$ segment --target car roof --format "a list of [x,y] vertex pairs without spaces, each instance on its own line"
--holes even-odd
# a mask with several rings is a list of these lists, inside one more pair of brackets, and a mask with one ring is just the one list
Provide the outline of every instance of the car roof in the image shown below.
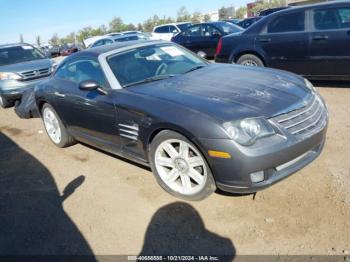
[[187,24],[191,24],[191,22],[178,22],[174,23],[171,23],[159,25],[154,27],[155,28],[166,26],[175,25],[175,26],[178,25]]
[[290,6],[290,8],[286,8],[279,11],[273,13],[267,16],[272,16],[277,14],[281,14],[291,12],[298,10],[304,10],[317,7],[326,7],[331,6],[329,7],[336,6],[340,6],[346,4],[350,5],[350,1],[348,0],[341,0],[337,1],[329,1],[320,3],[310,4],[299,6]]
[[1,48],[15,47],[18,46],[29,45],[31,44],[23,43],[12,43],[10,44],[1,44],[0,47]]
[[102,54],[115,50],[127,48],[127,50],[132,49],[141,44],[143,45],[141,46],[146,46],[154,44],[165,43],[169,43],[170,45],[170,42],[158,40],[134,40],[136,41],[121,42],[117,42],[113,44],[109,45],[105,45],[87,49],[80,51],[69,57],[75,58],[80,57],[87,57],[85,56],[93,57],[97,58],[98,57]]

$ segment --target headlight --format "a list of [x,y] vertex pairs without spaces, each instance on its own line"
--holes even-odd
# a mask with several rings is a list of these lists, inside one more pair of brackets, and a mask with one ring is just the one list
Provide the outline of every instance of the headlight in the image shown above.
[[317,93],[317,90],[310,81],[305,78],[304,79],[305,85],[313,92]]
[[255,143],[257,139],[264,137],[270,136],[275,134],[275,131],[267,120],[263,118],[248,118],[250,119],[245,119],[237,121],[228,122],[224,124],[224,128],[226,129],[227,133],[230,137],[232,139],[242,145],[247,146],[251,145]]
[[15,73],[9,72],[0,72],[0,80],[17,80],[21,79],[21,76]]

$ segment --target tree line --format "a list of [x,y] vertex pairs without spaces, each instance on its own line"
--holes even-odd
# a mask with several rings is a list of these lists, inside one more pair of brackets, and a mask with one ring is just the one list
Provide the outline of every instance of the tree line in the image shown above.
[[[119,17],[114,17],[108,24],[108,26],[104,25],[94,28],[90,26],[82,28],[77,32],[72,32],[64,37],[59,37],[57,33],[54,33],[52,37],[49,39],[49,43],[53,45],[78,42],[82,43],[84,39],[94,36],[103,35],[113,32],[132,31],[136,31],[151,32],[155,26],[168,23],[181,22],[193,22],[191,23],[209,22],[212,18],[207,14],[203,15],[197,11],[191,14],[187,10],[183,5],[177,12],[176,18],[163,16],[162,18],[156,15],[147,19],[143,23],[133,24],[127,24]],[[286,0],[271,0],[267,1],[257,2],[256,6],[252,9],[253,13],[257,15],[260,11],[269,8],[284,6],[286,5]],[[226,7],[219,8],[219,20],[238,18],[239,20],[247,16],[247,7],[240,7],[236,9],[233,17],[230,17]],[[41,42],[40,36],[36,36],[36,44],[40,46]],[[24,42],[22,34],[20,36],[20,41]]]

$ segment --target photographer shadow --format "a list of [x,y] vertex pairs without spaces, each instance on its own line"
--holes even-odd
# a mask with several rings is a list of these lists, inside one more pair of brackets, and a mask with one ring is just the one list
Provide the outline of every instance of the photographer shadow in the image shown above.
[[84,182],[85,176],[80,176],[70,182],[64,190],[61,196],[55,182],[49,170],[34,157],[25,151],[4,134],[0,132],[0,256],[55,255],[66,255],[70,256],[81,255],[86,255],[84,261],[95,261],[91,248],[75,224],[65,212],[62,203],[73,194],[78,187]]
[[194,207],[184,202],[175,202],[159,209],[153,216],[146,232],[144,243],[140,256],[151,255],[179,255],[202,256],[208,255],[225,257],[227,261],[232,261],[235,256],[236,251],[234,246],[230,239],[222,237],[216,234],[211,232],[206,229],[202,219]]

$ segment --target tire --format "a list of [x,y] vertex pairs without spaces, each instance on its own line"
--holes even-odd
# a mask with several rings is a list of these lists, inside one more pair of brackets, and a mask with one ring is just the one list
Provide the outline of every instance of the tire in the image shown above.
[[0,106],[3,108],[9,108],[14,106],[14,102],[8,100],[2,96],[0,94]]
[[242,56],[237,60],[237,64],[248,66],[251,66],[264,67],[264,64],[262,60],[256,56],[251,54],[247,54]]
[[42,117],[44,124],[45,129],[50,139],[56,146],[60,148],[64,148],[72,145],[76,143],[75,139],[71,136],[68,133],[66,128],[59,117],[57,113],[52,106],[46,103],[43,107],[42,110]]
[[211,195],[216,189],[216,184],[210,169],[204,157],[194,144],[181,134],[171,131],[166,130],[159,133],[153,140],[150,146],[149,157],[152,171],[155,176],[158,183],[163,189],[172,195],[180,199],[192,201],[199,201]]

